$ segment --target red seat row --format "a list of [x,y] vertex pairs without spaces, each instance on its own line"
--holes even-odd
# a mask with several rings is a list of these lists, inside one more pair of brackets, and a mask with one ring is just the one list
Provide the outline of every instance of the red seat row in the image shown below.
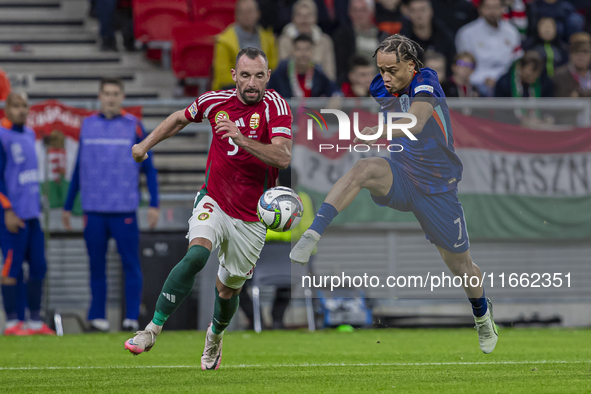
[[181,23],[192,22],[206,22],[213,25],[218,25],[225,28],[230,24],[234,22],[234,14],[235,0],[154,0],[133,0],[134,32],[137,39],[143,42],[152,41],[170,41],[172,38],[172,28]]
[[172,42],[172,67],[177,78],[202,77],[209,77],[213,58],[213,51],[214,37],[234,21],[235,0],[133,0],[134,30],[136,39],[143,42],[165,41]]

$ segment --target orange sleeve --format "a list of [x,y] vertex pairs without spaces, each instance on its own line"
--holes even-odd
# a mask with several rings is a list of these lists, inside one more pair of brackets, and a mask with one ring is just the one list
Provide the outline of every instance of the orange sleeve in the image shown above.
[[11,87],[10,82],[5,73],[0,70],[0,101],[4,101],[7,97],[11,90]]
[[0,203],[4,209],[8,209],[13,207],[12,206],[10,200],[2,193],[0,193]]

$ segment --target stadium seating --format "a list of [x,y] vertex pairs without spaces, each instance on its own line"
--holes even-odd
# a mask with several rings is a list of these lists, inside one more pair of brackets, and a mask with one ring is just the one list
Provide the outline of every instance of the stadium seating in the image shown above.
[[210,4],[205,7],[197,8],[195,14],[196,20],[200,20],[205,21],[210,24],[219,26],[221,29],[225,28],[234,22],[234,4],[230,4],[232,3],[227,1],[225,2],[217,2],[214,4]]
[[193,7],[194,9],[195,15],[199,15],[204,13],[206,9],[214,7],[218,7],[235,10],[236,0],[218,0],[214,2],[210,0],[192,0]]
[[173,39],[172,58],[173,70],[177,78],[182,79],[189,77],[208,77],[210,74],[210,69],[213,58],[213,47],[216,35],[222,31],[223,28],[205,23],[193,24],[189,23],[178,26],[174,28],[172,33]]
[[218,26],[205,23],[184,24],[173,28],[172,67],[176,78],[184,80],[186,85],[199,85],[199,92],[205,91],[209,86],[211,74],[211,67],[213,60],[215,35],[221,32],[222,28]]
[[134,32],[137,40],[144,42],[155,41],[172,41],[172,30],[175,25],[188,22],[193,19],[193,9],[186,0],[133,0],[134,27]]

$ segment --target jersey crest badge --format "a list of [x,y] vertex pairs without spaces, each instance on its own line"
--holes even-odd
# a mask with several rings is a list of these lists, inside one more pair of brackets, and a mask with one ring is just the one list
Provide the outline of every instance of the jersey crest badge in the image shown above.
[[229,116],[227,112],[223,111],[218,111],[215,116],[215,121],[217,125],[221,120],[225,119],[229,119]]
[[251,116],[250,121],[250,127],[251,129],[255,129],[258,128],[260,120],[260,115],[256,112]]
[[410,106],[410,99],[408,95],[404,94],[399,98],[400,102],[401,110],[406,113],[409,110]]

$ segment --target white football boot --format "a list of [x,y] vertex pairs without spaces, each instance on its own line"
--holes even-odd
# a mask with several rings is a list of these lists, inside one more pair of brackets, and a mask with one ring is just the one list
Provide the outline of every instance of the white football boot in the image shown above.
[[479,344],[481,349],[483,353],[487,354],[491,353],[494,349],[497,343],[498,339],[498,335],[495,324],[493,318],[493,308],[491,300],[487,297],[487,311],[484,316],[480,317],[474,317],[476,331],[477,329]]
[[143,331],[137,331],[136,336],[130,339],[125,342],[125,349],[129,350],[133,355],[138,355],[151,349],[155,343],[157,335],[161,334],[162,327],[150,322]]
[[291,251],[289,256],[292,262],[301,264],[302,265],[306,265],[309,260],[311,255],[315,252],[317,248],[317,244],[320,238],[320,236],[316,231],[312,230],[306,230]]
[[201,359],[201,370],[217,370],[221,364],[222,354],[223,336],[223,332],[219,335],[214,333],[212,330],[212,324],[211,322],[207,329],[206,333],[205,346]]

